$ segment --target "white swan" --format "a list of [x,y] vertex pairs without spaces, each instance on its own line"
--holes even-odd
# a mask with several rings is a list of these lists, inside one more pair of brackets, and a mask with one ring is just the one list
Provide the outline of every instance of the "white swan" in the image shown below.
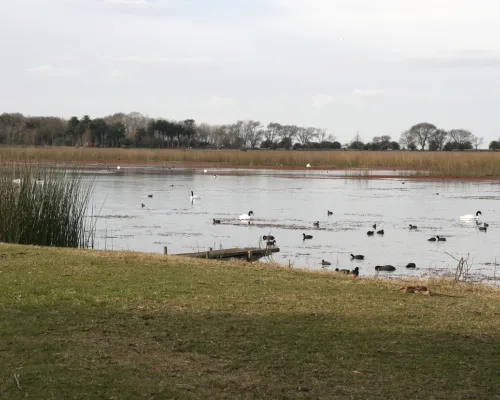
[[479,215],[482,215],[482,213],[481,211],[477,211],[475,215],[466,215],[460,216],[460,219],[465,220],[473,220],[475,221],[479,220]]
[[242,220],[248,220],[252,219],[253,215],[254,215],[253,211],[249,211],[248,214],[243,214],[239,216],[239,219]]
[[191,191],[190,201],[192,202],[194,200],[200,199],[200,197],[196,195],[195,196],[193,191]]

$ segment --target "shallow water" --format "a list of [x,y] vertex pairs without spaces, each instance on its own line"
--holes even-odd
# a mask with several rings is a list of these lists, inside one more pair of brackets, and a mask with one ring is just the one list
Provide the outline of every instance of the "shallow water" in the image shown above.
[[[87,172],[87,176],[96,179],[92,204],[99,214],[96,247],[101,249],[132,250],[162,253],[166,245],[170,254],[224,248],[265,245],[261,235],[273,234],[281,251],[273,255],[272,261],[301,268],[322,269],[321,259],[332,262],[330,269],[359,267],[361,275],[376,275],[375,266],[389,264],[398,267],[395,272],[380,275],[422,275],[435,270],[455,270],[457,263],[448,253],[458,258],[469,255],[473,273],[488,276],[498,275],[494,265],[496,256],[500,256],[497,230],[500,224],[500,215],[496,210],[500,194],[500,185],[482,182],[422,181],[402,177],[391,179],[347,179],[343,171],[211,170],[204,174],[203,169],[139,169],[123,167],[119,170]],[[482,221],[490,223],[487,233],[478,230],[474,222],[460,222],[459,215],[474,214],[478,209],[483,213]],[[251,209],[255,214],[252,224],[243,223],[237,218]],[[366,233],[374,223],[386,233],[368,238]],[[447,242],[430,243],[426,240],[435,235],[446,236]],[[350,253],[366,255],[364,261],[351,261]],[[416,263],[417,269],[411,270],[404,268],[409,261]],[[190,190],[202,198],[191,203]],[[304,241],[302,233],[313,235],[313,239]],[[418,225],[417,231],[407,229],[409,224]],[[221,219],[221,224],[213,225],[212,218]],[[320,228],[313,227],[313,221],[319,221]],[[383,175],[389,171],[376,171]],[[334,214],[327,217],[327,210]]]

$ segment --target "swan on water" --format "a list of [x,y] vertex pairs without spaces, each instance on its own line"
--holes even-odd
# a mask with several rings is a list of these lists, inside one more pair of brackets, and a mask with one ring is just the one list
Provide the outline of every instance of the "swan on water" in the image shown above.
[[190,199],[191,201],[196,200],[201,198],[197,195],[194,195],[194,193],[192,190],[191,193]]
[[253,215],[254,215],[253,211],[249,211],[247,214],[243,214],[239,216],[239,219],[242,220],[248,220],[252,219]]
[[481,211],[477,211],[475,215],[472,215],[472,214],[460,216],[460,219],[465,220],[479,220],[479,215],[483,216]]

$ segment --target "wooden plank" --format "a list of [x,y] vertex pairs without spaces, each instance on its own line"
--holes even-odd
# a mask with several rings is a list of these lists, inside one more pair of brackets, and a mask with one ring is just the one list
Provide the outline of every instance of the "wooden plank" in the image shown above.
[[195,258],[220,259],[231,258],[245,258],[251,260],[260,258],[280,251],[279,247],[269,247],[265,248],[236,248],[217,250],[211,250],[199,252],[188,253],[172,254],[176,256],[181,256]]

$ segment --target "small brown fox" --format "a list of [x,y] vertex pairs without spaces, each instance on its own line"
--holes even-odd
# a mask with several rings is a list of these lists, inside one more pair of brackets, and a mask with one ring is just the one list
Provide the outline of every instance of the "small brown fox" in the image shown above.
[[405,286],[398,289],[404,293],[420,293],[428,295],[430,295],[430,290],[425,286]]

